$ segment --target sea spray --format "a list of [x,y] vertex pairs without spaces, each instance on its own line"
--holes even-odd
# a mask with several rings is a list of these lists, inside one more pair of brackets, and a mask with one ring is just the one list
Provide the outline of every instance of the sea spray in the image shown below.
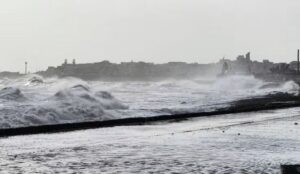
[[[11,127],[22,127],[26,126],[39,125],[63,123],[74,122],[98,120],[104,120],[116,118],[106,110],[118,110],[127,109],[128,107],[113,97],[110,93],[102,91],[96,91],[90,90],[88,86],[81,85],[77,85],[70,88],[67,88],[59,91],[52,96],[42,100],[33,102],[31,101],[25,101],[17,103],[10,103],[10,105],[2,105],[0,108],[1,115],[0,116],[0,127],[4,128]],[[9,88],[5,88],[0,91],[0,98],[10,99],[10,100],[24,97],[19,89]]]
[[146,117],[159,115],[185,113],[191,113],[215,110],[219,108],[229,107],[230,103],[242,99],[249,99],[257,97],[280,92],[297,95],[300,87],[292,81],[273,84],[257,79],[252,76],[230,76],[223,78],[201,78],[193,80],[169,80],[153,82],[134,81],[118,82],[86,81],[79,79],[70,77],[66,78],[42,78],[43,83],[37,83],[26,85],[34,76],[28,75],[18,79],[4,79],[0,80],[0,87],[3,87],[0,93],[0,128],[27,126],[31,125],[52,124],[87,121],[116,119],[130,117]]

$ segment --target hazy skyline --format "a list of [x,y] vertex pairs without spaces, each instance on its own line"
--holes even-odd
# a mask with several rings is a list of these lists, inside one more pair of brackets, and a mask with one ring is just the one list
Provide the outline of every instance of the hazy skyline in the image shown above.
[[24,71],[24,62],[29,61],[29,71],[45,70],[48,66],[56,66],[60,64],[66,59],[76,59],[78,63],[95,62],[106,60],[113,62],[132,61],[143,61],[161,63],[172,61],[180,61],[204,63],[215,62],[224,56],[230,59],[235,59],[238,54],[243,54],[250,50],[252,59],[258,60],[269,59],[275,62],[289,62],[296,59],[296,49],[300,48],[300,23],[297,18],[300,17],[300,0],[179,0],[45,0],[41,1],[35,0],[7,0],[0,3],[0,71]]

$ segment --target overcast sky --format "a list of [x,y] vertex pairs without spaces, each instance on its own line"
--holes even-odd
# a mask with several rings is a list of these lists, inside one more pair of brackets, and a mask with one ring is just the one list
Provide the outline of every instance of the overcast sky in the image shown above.
[[257,60],[268,59],[277,62],[296,60],[296,49],[300,47],[300,0],[295,0],[0,0],[0,71],[6,70],[23,72],[25,60],[29,62],[29,69],[33,71],[45,69],[49,66],[58,66],[66,57],[70,61],[74,58],[80,63],[108,60],[112,62],[132,61],[143,61],[161,63],[171,61],[180,61],[206,63],[215,62],[224,56],[233,59],[238,55],[250,51],[252,58]]

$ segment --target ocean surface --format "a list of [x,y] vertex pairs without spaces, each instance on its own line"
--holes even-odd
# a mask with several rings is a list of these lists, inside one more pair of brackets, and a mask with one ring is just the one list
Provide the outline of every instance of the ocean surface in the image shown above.
[[[300,107],[238,114],[231,114],[190,119],[179,122],[163,122],[151,125],[135,126],[124,126],[85,130],[63,133],[31,135],[0,138],[0,173],[167,173],[280,173],[280,164],[300,164]],[[292,81],[283,83],[271,83],[262,81],[250,76],[232,76],[224,78],[202,78],[182,81],[174,80],[168,80],[157,82],[103,82],[97,81],[89,82],[74,78],[66,78],[62,79],[54,78],[47,79],[31,75],[20,79],[1,79],[0,85],[0,128],[19,127],[37,125],[85,121],[115,119],[129,117],[143,117],[168,114],[208,111],[227,106],[233,101],[241,99],[257,97],[279,92],[284,92],[297,95],[300,87]]]
[[202,78],[190,80],[168,80],[157,82],[109,82],[95,81],[89,82],[74,78],[66,78],[62,79],[54,78],[47,79],[34,75],[29,75],[19,79],[0,79],[0,128],[22,127],[26,126],[63,123],[86,121],[115,119],[129,117],[142,117],[171,114],[210,111],[222,107],[228,106],[230,102],[240,99],[248,98],[266,95],[271,93],[282,92],[297,94],[300,87],[292,81],[283,83],[269,83],[256,79],[252,76],[231,76],[224,78]]

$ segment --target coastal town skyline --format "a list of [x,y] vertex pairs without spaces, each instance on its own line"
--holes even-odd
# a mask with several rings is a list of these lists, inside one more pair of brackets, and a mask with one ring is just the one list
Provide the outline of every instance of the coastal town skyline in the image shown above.
[[217,77],[230,74],[233,75],[252,75],[258,77],[268,76],[276,74],[281,76],[286,75],[293,76],[299,74],[299,48],[297,51],[297,61],[292,61],[288,63],[275,63],[267,59],[259,61],[251,59],[251,52],[247,52],[236,56],[236,59],[228,59],[224,57],[217,62],[204,64],[198,63],[177,62],[157,63],[138,61],[137,62],[133,61],[117,63],[111,62],[106,60],[97,62],[82,63],[78,63],[76,59],[70,60],[66,59],[60,64],[56,66],[48,66],[46,70],[44,70],[33,72],[28,68],[28,62],[25,62],[24,73],[4,71],[0,72],[0,77],[9,78],[14,78],[21,77],[28,74],[33,74],[40,75],[43,77],[75,77],[87,80],[156,80],[161,80],[170,78],[183,79],[192,79],[196,77],[203,76],[210,77],[217,76]]
[[[68,64],[73,64],[75,60],[76,64],[92,64],[104,62],[107,62],[115,64],[130,63],[130,62],[135,63],[140,63],[155,64],[159,65],[160,64],[177,63],[196,64],[200,64],[207,65],[211,64],[218,63],[224,59],[228,60],[229,61],[234,61],[240,56],[244,54],[242,53],[236,55],[232,57],[228,57],[224,56],[219,58],[220,59],[212,59],[212,61],[202,61],[199,59],[197,59],[201,61],[187,61],[178,59],[176,59],[168,61],[156,61],[158,62],[151,61],[147,61],[150,59],[128,58],[123,61],[110,61],[110,59],[100,58],[94,60],[96,61],[92,62],[86,61],[84,59],[72,58],[64,58],[58,59],[58,63],[56,64],[44,64],[41,66],[36,66],[40,68],[37,68],[32,66],[31,62],[25,61],[25,62],[19,62],[20,69],[0,69],[0,72],[15,72],[24,73],[24,63],[25,63],[25,72],[32,73],[47,70],[47,68],[52,67],[56,67],[67,63]],[[297,61],[297,50],[294,50],[294,58],[290,59],[282,59],[282,61],[272,61],[272,57],[271,59],[265,58],[258,59],[254,57],[256,55],[251,52],[251,60],[257,62],[262,62],[266,61],[271,62],[277,64],[284,63],[289,64]],[[25,59],[23,60],[27,60],[29,59]],[[35,65],[34,63],[33,61],[33,65]]]

